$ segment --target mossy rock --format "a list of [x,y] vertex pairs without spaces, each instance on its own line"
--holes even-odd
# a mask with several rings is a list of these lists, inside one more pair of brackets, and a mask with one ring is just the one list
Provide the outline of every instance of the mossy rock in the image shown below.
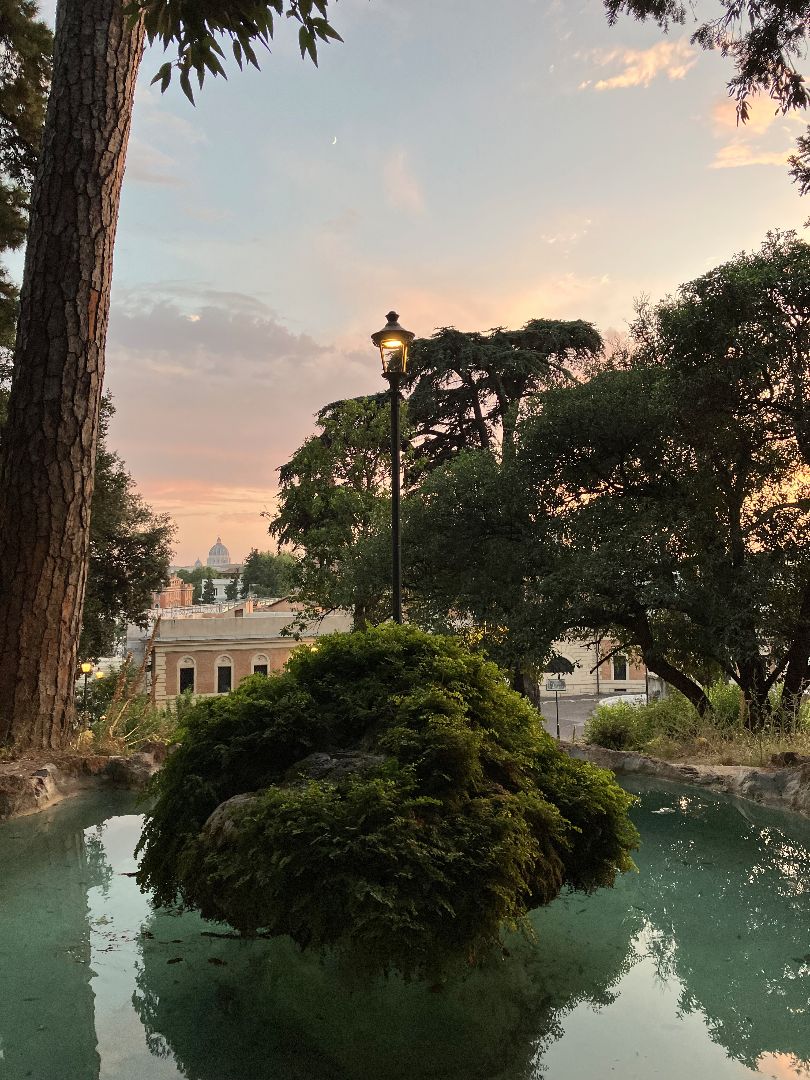
[[499,942],[502,928],[518,924],[530,909],[551,902],[565,886],[588,891],[613,884],[617,873],[629,869],[637,835],[626,814],[632,800],[605,770],[566,757],[546,733],[534,708],[508,688],[500,670],[451,639],[391,625],[360,633],[332,635],[295,652],[282,675],[248,678],[229,696],[201,701],[190,714],[183,741],[155,781],[156,802],[145,825],[139,881],[159,903],[197,909],[207,919],[226,922],[245,934],[289,935],[300,947],[337,950],[365,970],[436,976],[461,963],[474,962]]

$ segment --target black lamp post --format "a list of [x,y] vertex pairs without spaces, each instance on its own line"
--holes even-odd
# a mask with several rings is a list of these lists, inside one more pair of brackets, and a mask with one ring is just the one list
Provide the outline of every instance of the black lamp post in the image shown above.
[[380,350],[384,378],[388,380],[390,388],[391,414],[392,498],[392,558],[393,620],[402,624],[400,514],[401,470],[400,457],[401,443],[399,425],[399,387],[407,372],[409,346],[415,335],[401,327],[398,322],[398,314],[392,310],[386,316],[387,322],[384,328],[371,336],[372,341]]
[[81,670],[84,676],[84,681],[82,701],[82,710],[86,709],[86,704],[87,686],[89,675],[93,669],[93,663],[86,661],[81,664]]

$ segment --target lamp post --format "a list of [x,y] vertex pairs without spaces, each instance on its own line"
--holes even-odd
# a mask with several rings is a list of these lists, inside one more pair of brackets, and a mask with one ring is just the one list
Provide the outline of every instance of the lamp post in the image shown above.
[[86,661],[81,664],[81,670],[84,675],[83,697],[82,702],[82,710],[86,709],[86,701],[88,678],[93,669],[93,663]]
[[386,315],[387,323],[383,329],[371,335],[371,340],[380,350],[384,378],[389,382],[391,407],[392,505],[392,556],[393,618],[396,623],[402,623],[400,509],[401,487],[401,469],[400,458],[401,442],[399,426],[399,391],[400,385],[407,372],[409,346],[415,335],[399,326],[397,312],[391,311]]

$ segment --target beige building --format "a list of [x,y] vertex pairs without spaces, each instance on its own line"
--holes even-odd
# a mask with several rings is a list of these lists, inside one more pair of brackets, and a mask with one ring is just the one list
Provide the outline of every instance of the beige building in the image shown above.
[[282,668],[294,649],[302,644],[312,644],[325,633],[350,630],[350,616],[340,613],[329,614],[304,626],[298,641],[283,633],[298,617],[287,601],[267,602],[244,600],[222,611],[191,611],[187,614],[174,610],[171,617],[161,617],[155,638],[151,669],[154,701],[159,705],[186,691],[203,696],[229,693],[246,676],[257,673],[266,675]]
[[[574,673],[559,675],[544,672],[540,689],[542,697],[553,697],[554,692],[546,690],[546,680],[563,678],[566,685],[566,693],[570,695],[609,696],[622,694],[645,693],[648,681],[655,677],[648,675],[646,667],[625,653],[619,652],[612,655],[617,643],[603,639],[598,642],[558,642],[553,646],[556,652],[574,665]],[[607,660],[600,659],[607,656]]]

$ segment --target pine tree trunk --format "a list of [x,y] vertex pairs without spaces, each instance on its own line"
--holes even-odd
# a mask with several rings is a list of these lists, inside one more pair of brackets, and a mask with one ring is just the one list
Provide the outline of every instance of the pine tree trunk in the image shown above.
[[143,45],[143,27],[133,27],[122,18],[123,0],[58,0],[54,68],[39,170],[33,193],[8,422],[4,432],[0,470],[0,741],[21,748],[59,748],[69,735],[73,717],[73,691],[88,559],[90,513],[111,284],[113,250],[136,76]]

